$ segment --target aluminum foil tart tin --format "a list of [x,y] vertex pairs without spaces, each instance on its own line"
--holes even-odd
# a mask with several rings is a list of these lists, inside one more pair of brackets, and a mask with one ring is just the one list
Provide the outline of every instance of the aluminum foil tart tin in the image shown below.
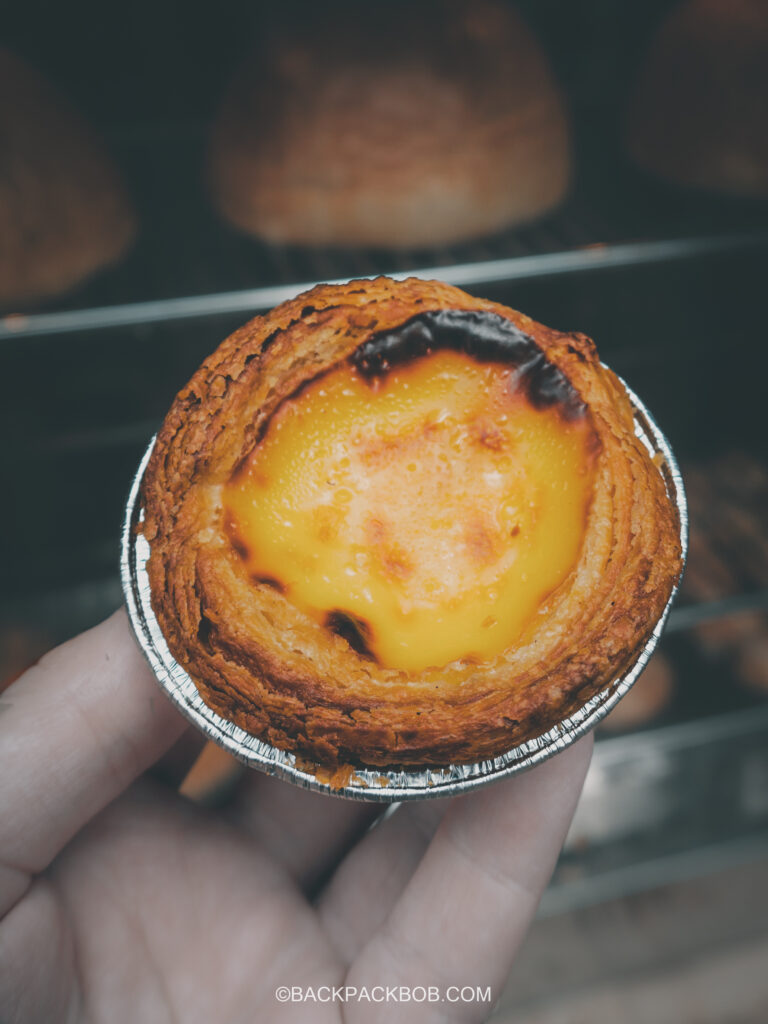
[[[139,528],[144,514],[140,502],[141,481],[154,444],[153,438],[140,464],[128,498],[122,536],[121,557],[121,578],[128,611],[136,637],[160,685],[182,714],[207,736],[247,765],[311,790],[358,800],[387,802],[457,795],[529,768],[562,751],[595,726],[629,690],[643,670],[656,647],[678,587],[674,587],[666,607],[633,665],[574,713],[543,734],[491,759],[469,764],[452,764],[442,768],[407,770],[354,769],[341,787],[329,783],[331,772],[313,768],[290,752],[282,751],[226,720],[205,704],[193,680],[171,655],[151,605],[149,580],[146,566],[151,548]],[[663,474],[668,492],[678,509],[683,563],[687,553],[688,525],[687,506],[681,475],[670,445],[641,401],[626,387],[635,413],[635,432],[648,449]]]

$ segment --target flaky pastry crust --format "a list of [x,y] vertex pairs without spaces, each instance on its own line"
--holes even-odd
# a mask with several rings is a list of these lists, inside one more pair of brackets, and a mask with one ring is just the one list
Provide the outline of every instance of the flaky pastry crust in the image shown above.
[[[173,655],[194,679],[205,701],[220,714],[273,745],[325,765],[418,767],[472,762],[494,756],[549,729],[601,690],[633,662],[664,608],[682,567],[678,517],[660,472],[635,436],[631,404],[619,379],[601,364],[589,337],[552,330],[511,309],[437,282],[378,279],[316,288],[251,321],[224,341],[176,398],[159,434],[143,481],[144,531],[152,550],[148,565],[153,607]],[[578,562],[513,647],[486,661],[468,658],[413,674],[382,666],[352,649],[348,642],[309,617],[272,586],[251,580],[224,527],[221,493],[234,470],[255,447],[276,407],[307,381],[344,360],[373,335],[394,329],[418,314],[444,309],[488,312],[506,319],[527,335],[568,380],[586,406],[600,444],[592,498]]]

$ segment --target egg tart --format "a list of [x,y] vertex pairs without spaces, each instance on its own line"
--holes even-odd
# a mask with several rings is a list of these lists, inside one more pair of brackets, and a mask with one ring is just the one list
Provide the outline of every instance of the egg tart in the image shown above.
[[622,382],[600,362],[590,338],[546,328],[521,313],[437,282],[381,278],[313,289],[242,327],[221,344],[177,397],[156,440],[141,488],[152,607],[173,656],[194,680],[204,701],[221,716],[276,747],[320,764],[403,768],[478,762],[540,735],[580,707],[633,663],[663,611],[681,570],[680,524],[659,469],[635,434],[632,406]]

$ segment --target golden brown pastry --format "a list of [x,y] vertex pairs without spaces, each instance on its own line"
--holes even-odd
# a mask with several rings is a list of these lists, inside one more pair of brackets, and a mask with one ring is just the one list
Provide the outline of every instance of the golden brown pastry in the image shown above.
[[435,281],[376,279],[315,288],[244,326],[225,341],[178,395],[159,434],[142,484],[152,604],[171,650],[214,710],[270,743],[325,765],[436,766],[491,757],[548,729],[596,693],[632,662],[665,605],[681,567],[678,518],[658,469],[634,434],[632,407],[619,380],[601,364],[588,337],[551,330],[512,310]]
[[745,196],[768,196],[768,4],[763,0],[684,0],[662,25],[652,45],[635,94],[629,116],[628,145],[632,157],[645,169],[674,182]]
[[233,80],[215,123],[210,152],[210,183],[215,204],[224,217],[241,230],[275,243],[403,247],[450,243],[496,231],[540,215],[562,199],[569,177],[568,131],[562,98],[538,44],[515,10],[495,0],[426,0],[422,3],[360,4],[336,0],[328,4],[283,9]]
[[35,70],[7,50],[0,48],[0,306],[57,296],[121,257],[136,233],[134,217],[117,171],[96,136],[64,99]]

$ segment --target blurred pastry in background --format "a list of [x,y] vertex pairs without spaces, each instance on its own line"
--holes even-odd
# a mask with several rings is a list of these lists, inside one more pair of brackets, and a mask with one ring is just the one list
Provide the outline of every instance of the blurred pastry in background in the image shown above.
[[764,616],[762,629],[749,638],[741,647],[737,654],[736,666],[739,678],[748,688],[768,695],[768,617]]
[[630,109],[626,142],[631,156],[644,169],[673,182],[744,196],[768,196],[768,4],[763,0],[684,0],[664,21],[651,46]]
[[[762,461],[745,452],[730,452],[704,464],[687,466],[684,472],[690,507],[691,527],[688,561],[680,593],[692,603],[706,603],[753,594],[757,597],[768,592],[768,470]],[[696,627],[692,634],[701,652],[711,658],[724,660],[731,666],[738,681],[750,690],[768,693],[768,613],[757,599],[753,608],[748,606],[729,615],[719,616]]]
[[247,769],[234,756],[209,740],[205,745],[187,774],[180,788],[180,793],[194,802],[206,805],[217,802],[228,794],[241,776]]
[[96,135],[55,88],[23,60],[0,47],[0,295],[0,305],[7,307],[14,303],[41,300],[66,292],[100,269],[120,259],[136,233],[135,218],[117,171]]
[[209,154],[209,179],[214,201],[221,214],[238,229],[273,243],[385,247],[413,247],[447,244],[494,232],[541,215],[563,199],[569,180],[569,138],[564,102],[539,44],[514,9],[495,0],[429,0],[369,5],[334,0],[314,6],[288,4],[273,12],[269,29],[231,82],[214,125]]
[[641,675],[628,692],[602,722],[598,726],[598,733],[613,733],[635,729],[650,723],[665,711],[673,698],[675,686],[675,674],[670,660],[661,652],[656,652],[653,656]]

